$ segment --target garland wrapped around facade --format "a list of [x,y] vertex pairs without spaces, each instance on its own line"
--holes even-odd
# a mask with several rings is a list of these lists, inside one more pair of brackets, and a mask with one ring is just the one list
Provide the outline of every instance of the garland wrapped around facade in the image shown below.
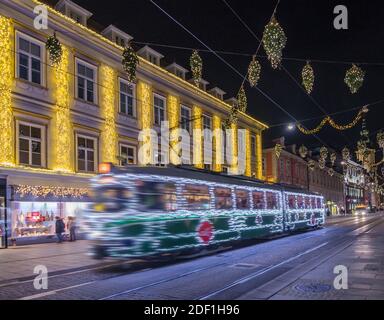
[[199,54],[197,50],[194,50],[190,58],[190,65],[193,78],[195,85],[198,87],[202,77],[203,64],[202,59]]
[[307,93],[309,94],[312,92],[314,84],[314,80],[315,76],[314,75],[314,71],[312,67],[308,61],[307,64],[303,67],[302,72],[302,83]]
[[62,58],[63,52],[62,46],[60,42],[57,38],[55,33],[54,32],[53,36],[49,36],[46,42],[46,47],[49,55],[49,59],[52,66],[58,66],[60,63]]
[[140,62],[136,53],[133,49],[129,43],[124,49],[122,56],[122,65],[124,70],[127,74],[128,81],[132,83],[136,82],[136,74],[137,64]]
[[326,160],[328,156],[328,151],[326,147],[324,146],[320,148],[320,155],[321,159],[322,159]]
[[238,102],[238,110],[242,112],[246,112],[247,108],[247,99],[245,91],[243,86],[241,86],[241,87],[238,94],[237,98]]
[[257,61],[255,55],[248,68],[248,79],[251,87],[255,87],[257,84],[260,78],[261,72],[261,65],[258,60]]
[[356,116],[353,120],[353,121],[345,125],[340,125],[335,122],[331,117],[327,116],[322,120],[318,126],[313,129],[308,130],[304,128],[301,124],[297,124],[297,127],[303,134],[310,135],[317,133],[328,123],[335,129],[342,131],[353,128],[353,127],[357,125],[359,121],[363,118],[364,114],[368,112],[368,111],[367,107],[363,107]]
[[362,86],[364,81],[365,73],[362,69],[354,64],[353,64],[351,68],[346,71],[345,79],[344,80],[347,85],[349,88],[352,94],[357,93],[357,92],[361,87]]
[[282,59],[282,50],[286,47],[287,38],[282,28],[274,16],[272,16],[271,20],[265,27],[262,39],[263,46],[266,53],[268,57],[268,59],[271,63],[272,68],[276,69],[280,66]]

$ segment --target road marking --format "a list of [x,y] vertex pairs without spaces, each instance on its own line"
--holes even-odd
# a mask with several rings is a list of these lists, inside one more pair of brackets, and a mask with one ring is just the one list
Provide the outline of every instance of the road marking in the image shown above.
[[91,284],[96,282],[97,281],[93,281],[85,283],[84,283],[68,287],[55,290],[42,293],[29,296],[18,299],[19,300],[31,300],[41,298],[47,296],[56,294],[59,292],[71,289],[80,287]]
[[247,282],[252,279],[257,277],[285,264],[295,260],[322,247],[328,244],[328,242],[325,242],[321,244],[320,245],[308,250],[288,259],[281,262],[275,265],[270,266],[256,272],[252,274],[242,278],[223,288],[200,298],[197,300],[205,300],[217,294],[227,290],[240,284]]
[[222,265],[226,264],[225,263],[222,263],[206,267],[204,268],[196,269],[192,271],[185,273],[182,274],[176,277],[169,278],[145,285],[131,289],[104,297],[97,300],[107,300],[115,297],[118,296],[136,291],[143,289],[160,284],[174,280],[193,274],[199,272],[203,271]]

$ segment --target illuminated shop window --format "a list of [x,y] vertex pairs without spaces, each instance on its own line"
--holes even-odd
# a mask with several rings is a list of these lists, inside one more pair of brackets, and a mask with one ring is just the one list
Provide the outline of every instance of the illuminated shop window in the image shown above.
[[120,79],[119,83],[120,93],[119,98],[120,96],[120,105],[119,112],[126,115],[134,117],[136,116],[135,90],[135,86],[124,80]]
[[43,43],[21,33],[17,33],[17,77],[36,84],[43,85],[43,73],[44,59],[43,61],[44,53],[44,47]]
[[96,87],[97,79],[97,68],[90,64],[80,60],[76,59],[76,97],[82,100],[92,103],[97,103]]
[[17,122],[17,135],[18,163],[20,164],[41,167],[45,166],[45,127],[43,126],[21,122]]

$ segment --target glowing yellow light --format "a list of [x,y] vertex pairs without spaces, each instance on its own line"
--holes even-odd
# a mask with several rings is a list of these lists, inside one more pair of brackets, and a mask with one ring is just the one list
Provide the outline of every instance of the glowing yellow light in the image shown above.
[[258,132],[256,135],[256,174],[258,179],[262,180],[264,179],[263,175],[262,164],[262,141],[261,132]]
[[152,102],[152,87],[148,84],[138,80],[137,90],[138,98],[138,109],[140,112],[140,128],[144,134],[144,140],[141,144],[140,148],[142,148],[143,159],[141,164],[145,165],[151,163],[151,159],[153,158],[153,151],[151,145],[151,132],[150,132],[152,125],[152,108],[151,110]]
[[105,120],[102,130],[101,135],[101,145],[102,157],[101,161],[117,164],[117,131],[115,119],[116,110],[115,109],[116,75],[114,69],[106,65],[102,65],[100,68],[101,83],[104,83],[101,87],[101,104],[100,102],[102,116]]
[[52,127],[54,149],[53,156],[53,168],[55,171],[66,172],[73,172],[71,152],[73,144],[72,137],[72,128],[70,106],[70,98],[69,89],[70,85],[69,66],[69,51],[66,47],[62,46],[63,52],[60,64],[53,68],[55,85],[55,95],[56,103],[53,116]]
[[180,151],[180,145],[178,140],[179,136],[179,124],[180,112],[179,101],[178,97],[172,95],[168,95],[167,107],[168,109],[168,116],[170,132],[170,163],[176,165],[181,164],[181,159],[179,155]]
[[223,153],[224,151],[222,147],[222,126],[220,117],[214,114],[213,119],[214,141],[213,145],[215,153],[214,163],[213,170],[217,172],[221,172],[222,170],[223,158],[224,160]]
[[88,195],[90,193],[90,189],[86,188],[75,188],[61,187],[41,186],[19,185],[15,185],[14,188],[15,193],[20,195],[20,197],[28,196],[39,197],[46,197],[49,195],[56,197],[72,197],[81,198]]
[[245,149],[246,153],[245,164],[245,175],[249,177],[252,175],[251,164],[251,146],[250,137],[250,133],[248,129],[246,129],[245,134]]
[[196,167],[201,169],[204,168],[203,160],[203,156],[202,129],[202,111],[201,107],[194,105],[192,110],[193,116],[193,162],[195,166]]
[[233,123],[231,125],[231,131],[232,131],[230,144],[230,149],[232,153],[231,156],[231,165],[229,170],[231,174],[238,174],[238,136],[237,134],[238,128],[237,124]]
[[15,165],[14,148],[14,140],[13,115],[11,97],[12,88],[14,80],[13,73],[13,66],[14,66],[12,53],[13,35],[13,24],[11,19],[1,16],[0,17],[0,164],[5,165]]

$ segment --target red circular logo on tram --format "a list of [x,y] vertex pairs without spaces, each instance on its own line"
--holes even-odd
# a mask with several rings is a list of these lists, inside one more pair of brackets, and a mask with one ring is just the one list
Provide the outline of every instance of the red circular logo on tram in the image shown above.
[[203,221],[199,226],[197,230],[200,238],[203,242],[207,244],[212,239],[213,235],[213,229],[212,224],[208,221]]

